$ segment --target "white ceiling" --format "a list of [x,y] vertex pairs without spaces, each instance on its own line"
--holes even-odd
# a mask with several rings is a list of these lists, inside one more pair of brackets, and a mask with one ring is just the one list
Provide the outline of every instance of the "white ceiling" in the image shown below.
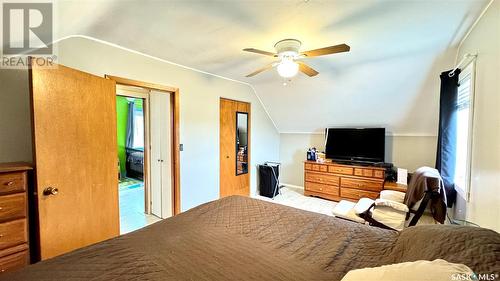
[[[392,133],[434,135],[436,130],[438,105],[439,72],[452,67],[455,54],[453,50],[487,3],[487,0],[417,0],[371,1],[367,0],[253,1],[114,1],[61,1],[57,3],[57,38],[72,35],[86,35],[177,63],[248,83],[253,85],[280,132],[309,132],[318,131],[327,126],[386,126]],[[351,45],[351,52],[311,59],[306,61],[321,73],[313,79],[300,74],[285,87],[275,71],[270,71],[252,78],[245,78],[246,74],[270,62],[273,58],[242,52],[242,48],[251,47],[272,51],[275,42],[285,38],[295,38],[303,41],[303,50],[343,43]]]

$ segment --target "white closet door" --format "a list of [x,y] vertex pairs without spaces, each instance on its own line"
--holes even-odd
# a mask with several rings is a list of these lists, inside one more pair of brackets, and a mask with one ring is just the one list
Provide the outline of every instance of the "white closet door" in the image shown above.
[[170,95],[165,93],[159,93],[151,91],[150,96],[151,152],[151,210],[154,215],[163,218],[167,218],[172,216],[172,176],[171,171],[172,167],[171,158],[171,120]]

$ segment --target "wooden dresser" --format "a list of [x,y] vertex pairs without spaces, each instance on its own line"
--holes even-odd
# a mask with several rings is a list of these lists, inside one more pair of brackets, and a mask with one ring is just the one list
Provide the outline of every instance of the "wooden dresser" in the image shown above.
[[20,268],[30,263],[29,245],[28,238],[28,199],[27,195],[28,185],[28,171],[32,169],[28,164],[22,163],[1,163],[0,166],[0,272],[6,272]]
[[315,196],[336,201],[344,199],[354,201],[356,201],[363,197],[366,197],[374,199],[378,197],[381,190],[383,189],[385,176],[385,169],[380,167],[346,165],[329,162],[323,163],[319,163],[307,160],[304,164],[304,195]]

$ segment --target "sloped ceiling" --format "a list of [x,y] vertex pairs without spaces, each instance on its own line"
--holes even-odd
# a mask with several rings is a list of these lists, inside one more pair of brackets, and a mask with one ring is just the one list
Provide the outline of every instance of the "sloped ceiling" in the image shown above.
[[[393,134],[434,135],[437,127],[439,73],[453,66],[456,46],[487,3],[487,0],[436,0],[350,1],[346,0],[272,1],[138,1],[57,1],[56,37],[61,38],[71,35],[86,35],[170,61],[251,84],[256,90],[280,132],[316,132],[327,126],[385,126]],[[320,75],[310,78],[300,74],[285,86],[275,70],[250,78],[245,78],[246,74],[272,61],[272,58],[241,52],[243,48],[252,47],[273,51],[273,43],[285,38],[295,38],[302,41],[304,50],[342,43],[351,45],[351,52],[311,59],[306,62],[319,71]]]

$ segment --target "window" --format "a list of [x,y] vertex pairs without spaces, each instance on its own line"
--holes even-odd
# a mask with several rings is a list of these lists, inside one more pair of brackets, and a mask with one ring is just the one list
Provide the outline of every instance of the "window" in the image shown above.
[[455,172],[455,176],[454,181],[456,190],[464,199],[469,200],[470,169],[471,165],[471,152],[472,136],[473,114],[474,88],[474,62],[466,67],[459,76],[459,82],[457,104],[457,138],[456,149]]
[[134,149],[139,150],[144,150],[144,140],[145,136],[144,129],[144,120],[143,103],[143,99],[139,98],[127,97],[129,104],[129,113],[128,119],[132,118],[133,122],[127,124],[127,134],[132,133],[133,137],[131,139],[131,144],[127,138],[127,146]]
[[133,148],[136,149],[143,150],[144,148],[144,117],[142,105],[139,109],[137,106],[134,106],[134,111],[133,115],[134,121],[133,135],[134,133],[133,144]]

